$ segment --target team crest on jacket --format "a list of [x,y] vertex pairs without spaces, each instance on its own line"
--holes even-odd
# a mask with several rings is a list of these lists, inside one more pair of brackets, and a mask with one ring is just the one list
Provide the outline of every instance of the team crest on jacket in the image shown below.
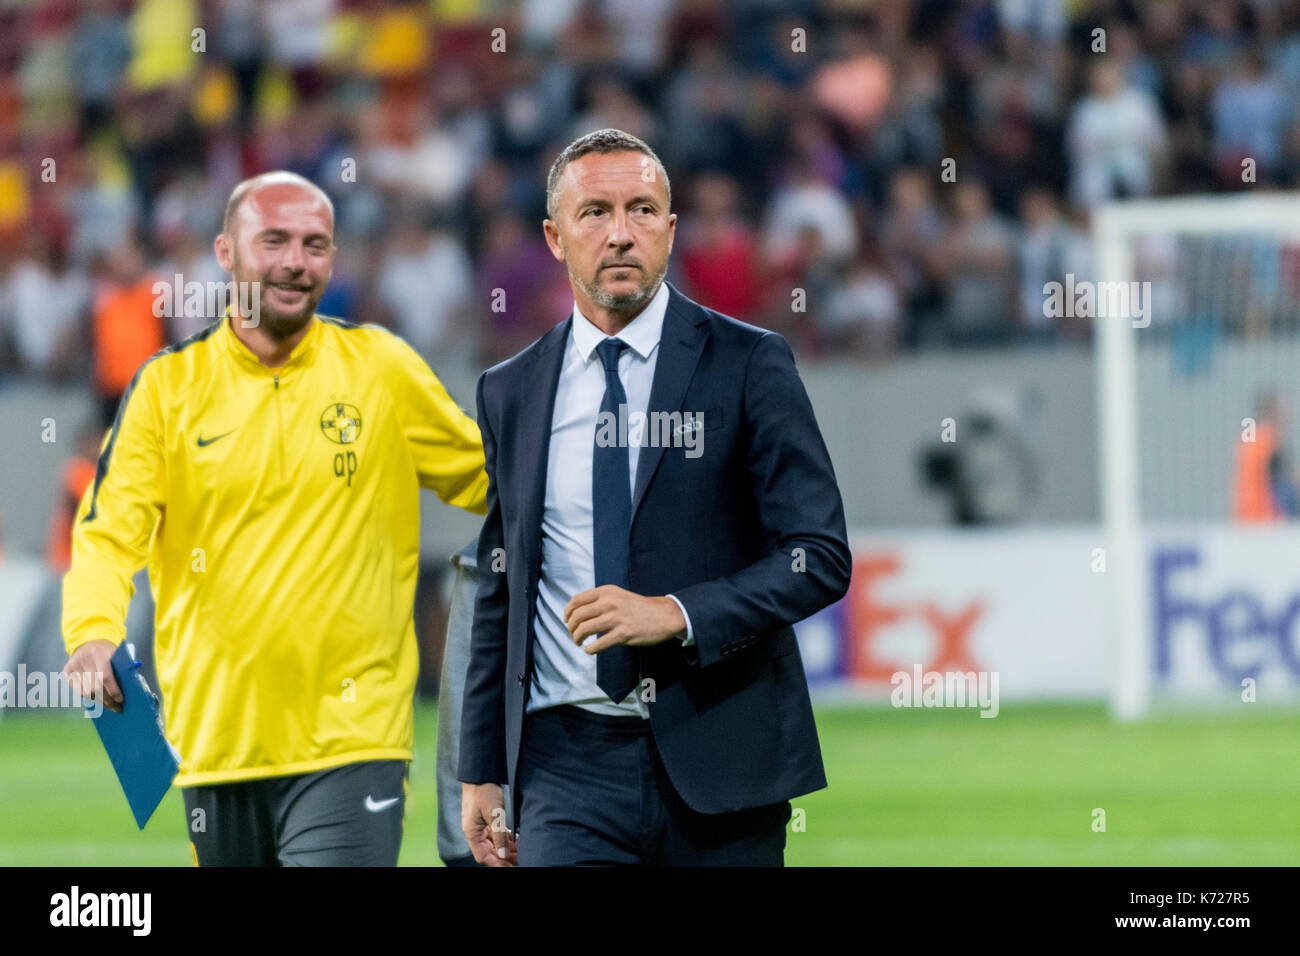
[[340,444],[349,444],[357,441],[362,427],[362,419],[359,411],[354,405],[343,403],[332,403],[321,413],[320,426],[323,434],[333,442]]

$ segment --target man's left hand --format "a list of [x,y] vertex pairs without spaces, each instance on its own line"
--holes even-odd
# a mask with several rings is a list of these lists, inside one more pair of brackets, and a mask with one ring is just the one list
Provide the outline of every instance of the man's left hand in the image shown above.
[[614,645],[651,646],[672,638],[685,636],[686,621],[677,602],[668,596],[645,597],[614,585],[603,585],[575,595],[565,607],[565,623],[575,643],[581,645],[588,637],[598,634],[603,635],[584,647],[587,654],[594,654]]

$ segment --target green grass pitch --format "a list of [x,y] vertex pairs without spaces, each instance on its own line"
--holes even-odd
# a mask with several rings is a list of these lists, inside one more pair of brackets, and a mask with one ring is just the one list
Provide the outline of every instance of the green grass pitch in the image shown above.
[[[1261,710],[1232,714],[1182,714],[1130,725],[1114,724],[1100,705],[1005,705],[996,719],[981,719],[975,710],[820,707],[816,714],[831,787],[792,801],[802,813],[803,830],[787,834],[788,865],[1296,865],[1300,858],[1300,723],[1294,713]],[[190,865],[181,796],[174,788],[145,831],[137,831],[92,726],[77,715],[10,713],[0,721],[0,865]],[[427,703],[417,709],[416,745],[401,862],[405,865],[436,865],[435,708]],[[1106,811],[1106,832],[1093,832],[1093,808]]]

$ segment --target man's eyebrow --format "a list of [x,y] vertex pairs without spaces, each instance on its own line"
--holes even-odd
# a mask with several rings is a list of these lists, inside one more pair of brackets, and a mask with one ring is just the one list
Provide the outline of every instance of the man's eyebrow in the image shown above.
[[[277,227],[271,227],[259,231],[256,235],[257,238],[269,237],[288,238],[294,235],[288,230]],[[304,241],[311,242],[322,240],[328,243],[332,243],[332,236],[326,233],[315,232],[308,234],[304,237]]]
[[[580,200],[577,208],[581,209],[591,206],[597,206],[603,208],[609,208],[613,206],[612,202],[606,199],[591,197]],[[645,203],[649,203],[657,206],[660,205],[660,201],[653,197],[648,195],[638,195],[628,200],[626,204],[630,206]]]

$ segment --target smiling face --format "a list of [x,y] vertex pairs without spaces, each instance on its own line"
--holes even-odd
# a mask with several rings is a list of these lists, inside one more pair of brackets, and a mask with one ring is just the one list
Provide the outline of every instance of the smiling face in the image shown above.
[[620,151],[608,153],[586,153],[563,167],[555,200],[555,218],[544,221],[544,232],[553,256],[566,264],[575,297],[584,315],[593,316],[596,309],[632,316],[646,305],[655,294],[665,275],[675,233],[676,215],[669,212],[667,190],[653,158],[636,151]]
[[[259,282],[259,327],[275,342],[283,342],[302,329],[312,316],[328,284],[336,250],[332,238],[334,217],[320,193],[295,182],[279,182],[260,186],[249,192],[238,206],[228,231],[217,238],[215,248],[219,262],[239,284]],[[242,295],[234,297],[236,302],[248,300]]]

